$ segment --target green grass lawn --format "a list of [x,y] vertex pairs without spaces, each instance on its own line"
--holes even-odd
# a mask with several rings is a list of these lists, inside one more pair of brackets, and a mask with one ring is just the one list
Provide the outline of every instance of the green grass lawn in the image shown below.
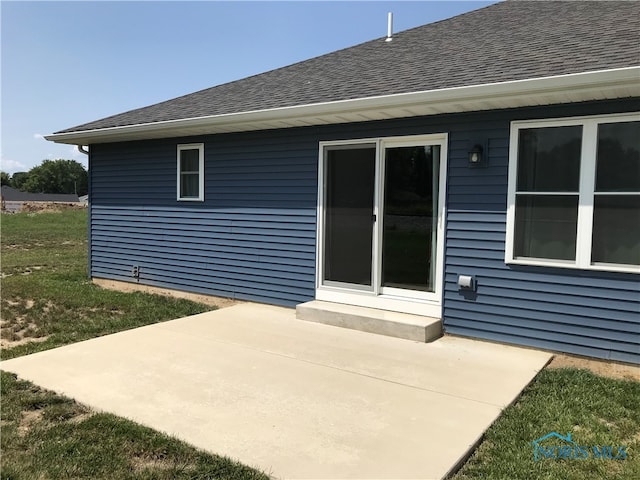
[[[521,397],[514,405],[506,409],[496,423],[488,430],[482,443],[465,465],[453,478],[457,480],[476,479],[533,480],[569,480],[602,479],[635,480],[640,479],[640,382],[600,377],[586,370],[564,368],[560,369],[547,368],[526,388]],[[578,458],[543,458],[535,462],[532,441],[554,431],[565,437],[569,432],[574,442],[589,449],[589,459],[576,452]],[[619,446],[626,447],[626,459],[593,458],[593,445],[600,451],[602,446],[613,446],[613,456],[617,455]],[[542,444],[552,451],[553,446],[563,446],[563,442],[550,438]]]
[[215,456],[196,449],[176,439],[108,413],[96,413],[69,399],[44,390],[28,382],[16,379],[13,374],[1,372],[2,406],[1,411],[2,433],[0,443],[2,458],[0,480],[35,479],[75,480],[86,479],[140,479],[151,480],[194,479],[267,480],[267,475],[226,458]]

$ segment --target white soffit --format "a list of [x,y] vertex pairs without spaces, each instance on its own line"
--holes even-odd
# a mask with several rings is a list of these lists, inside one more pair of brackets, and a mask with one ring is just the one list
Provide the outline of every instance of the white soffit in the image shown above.
[[219,115],[47,135],[46,139],[54,142],[81,145],[137,140],[247,131],[356,122],[470,111],[476,111],[635,97],[640,97],[640,66],[621,69],[607,70],[499,83],[366,98]]

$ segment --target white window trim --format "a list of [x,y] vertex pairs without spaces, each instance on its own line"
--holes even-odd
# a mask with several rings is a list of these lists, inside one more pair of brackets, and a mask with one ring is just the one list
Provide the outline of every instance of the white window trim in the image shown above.
[[[509,264],[554,267],[606,271],[640,273],[640,267],[635,265],[591,263],[591,243],[593,224],[593,208],[595,184],[597,137],[598,124],[640,121],[640,113],[635,113],[576,117],[557,119],[518,121],[511,122],[509,154],[508,187],[505,251],[505,262]],[[524,257],[514,258],[515,217],[515,204],[517,187],[518,143],[520,129],[554,127],[560,126],[583,126],[581,155],[576,245],[576,261],[571,261]],[[546,192],[537,192],[538,195]]]
[[[191,144],[177,144],[177,167],[176,190],[176,197],[178,201],[204,201],[204,143],[195,143]],[[198,175],[199,179],[199,197],[181,197],[180,189],[181,181],[181,151],[186,150],[194,150],[198,149],[199,167]]]

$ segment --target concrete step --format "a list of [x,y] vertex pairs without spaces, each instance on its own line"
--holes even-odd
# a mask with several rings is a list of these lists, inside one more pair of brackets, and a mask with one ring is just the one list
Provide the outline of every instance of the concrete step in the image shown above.
[[367,332],[422,342],[430,342],[442,336],[442,323],[440,319],[422,316],[329,302],[316,300],[297,305],[295,314],[298,319]]

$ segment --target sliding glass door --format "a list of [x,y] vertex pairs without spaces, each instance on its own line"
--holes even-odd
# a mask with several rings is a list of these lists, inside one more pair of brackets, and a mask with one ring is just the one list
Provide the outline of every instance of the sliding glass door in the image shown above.
[[446,152],[446,135],[419,136],[343,143],[333,142],[321,145],[321,184],[319,217],[318,288],[340,293],[342,299],[346,293],[377,297],[416,299],[440,301],[442,242],[443,189],[444,181],[442,177],[443,163]]

